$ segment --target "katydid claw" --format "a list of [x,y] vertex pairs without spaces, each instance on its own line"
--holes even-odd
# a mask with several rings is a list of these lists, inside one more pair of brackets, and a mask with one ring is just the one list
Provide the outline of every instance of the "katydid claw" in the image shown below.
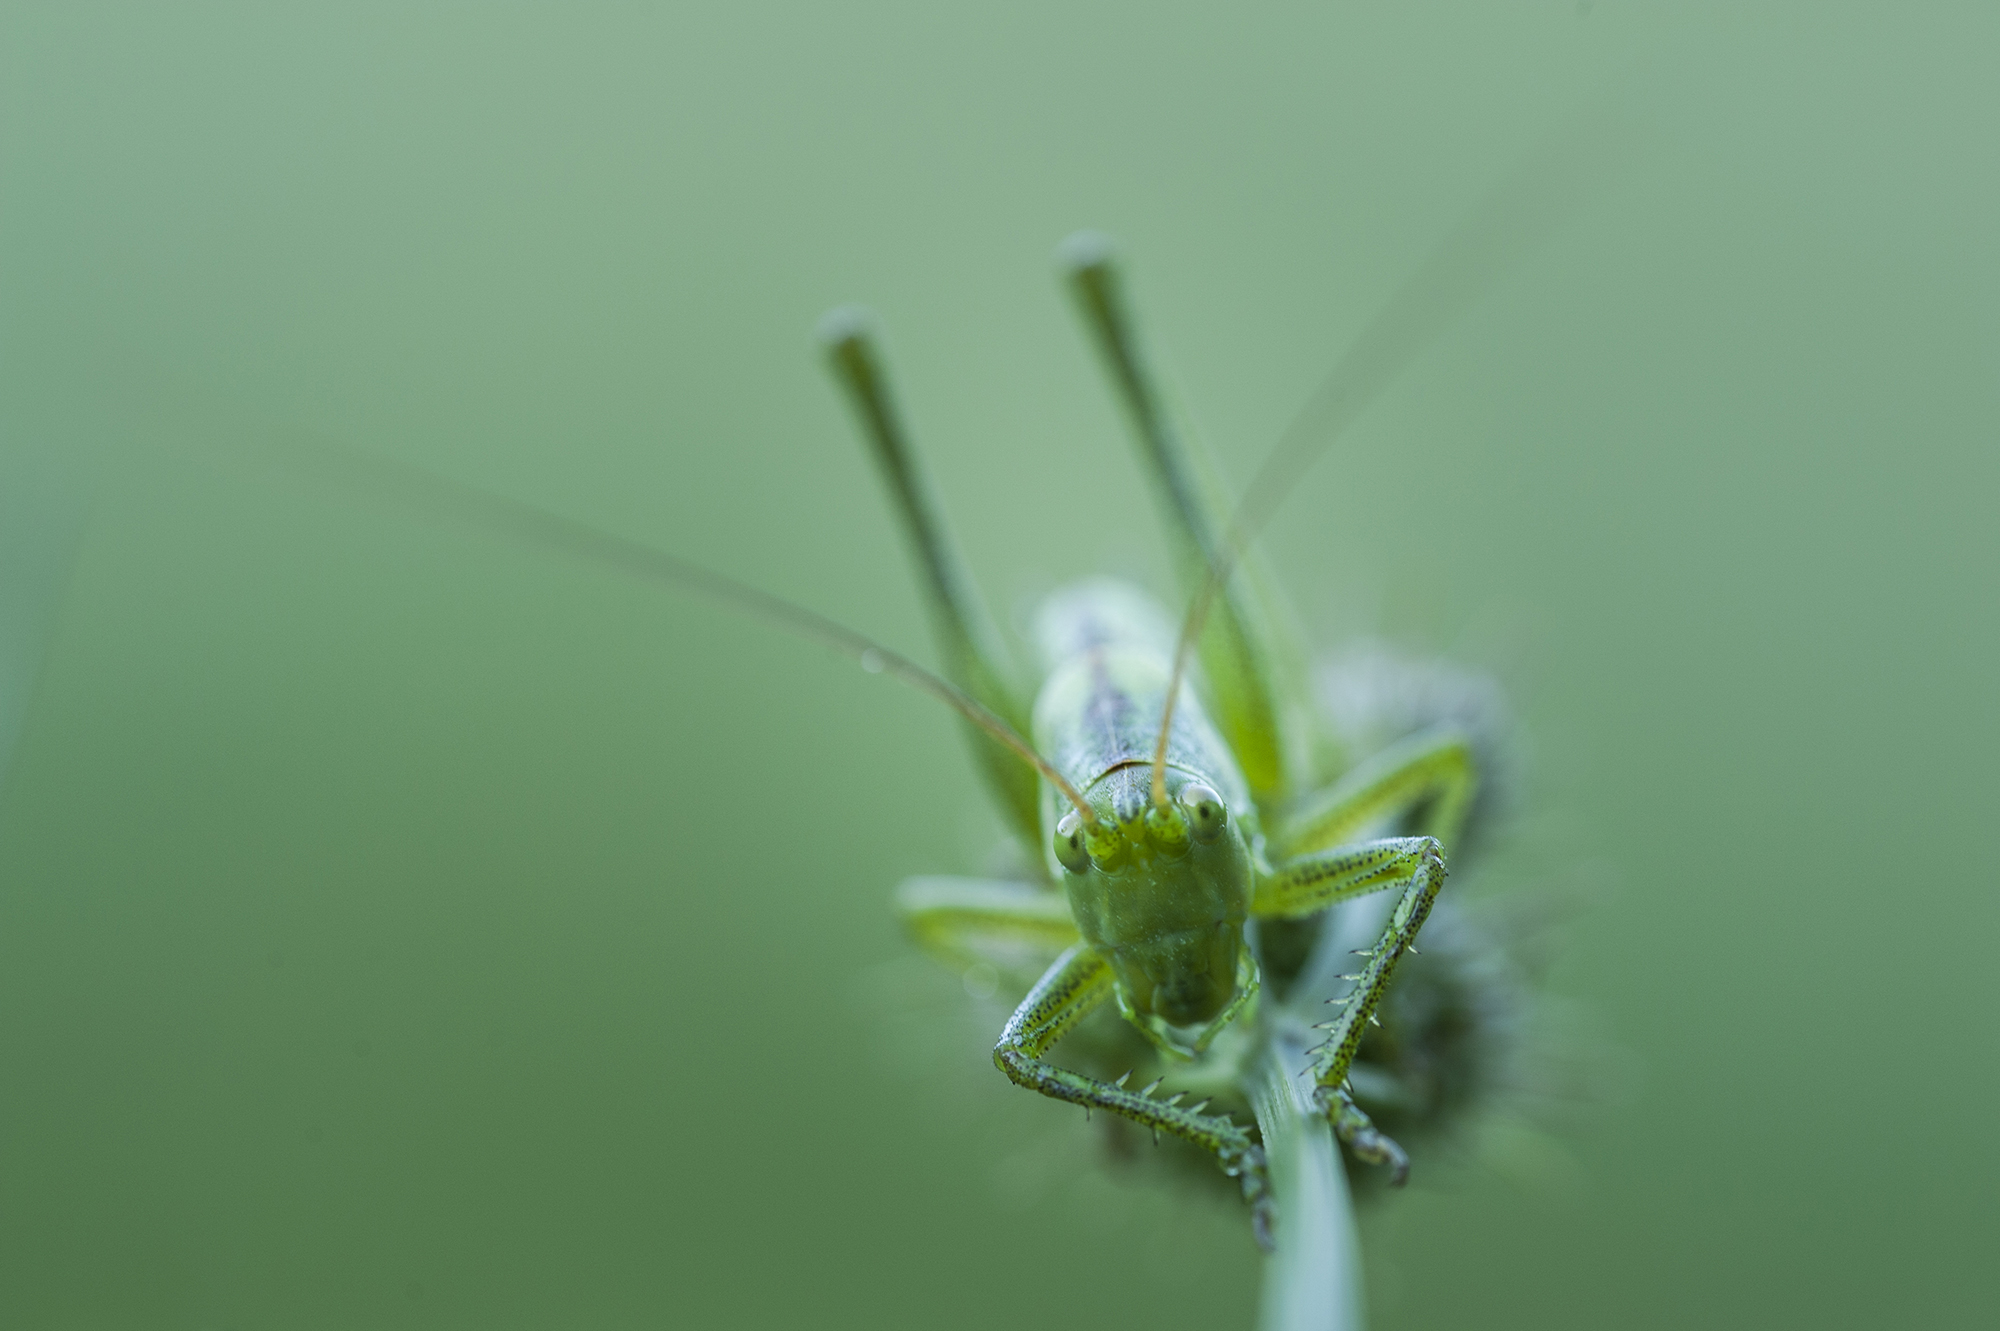
[[1391,1168],[1390,1186],[1401,1187],[1406,1183],[1409,1172],[1409,1159],[1398,1143],[1375,1127],[1365,1112],[1359,1108],[1345,1088],[1321,1086],[1314,1093],[1315,1102],[1326,1115],[1336,1134],[1358,1160]]
[[1267,1253],[1275,1250],[1273,1231],[1276,1209],[1270,1186],[1265,1154],[1260,1146],[1250,1145],[1224,1159],[1223,1166],[1225,1173],[1239,1178],[1244,1200],[1250,1209],[1253,1234],[1260,1248]]

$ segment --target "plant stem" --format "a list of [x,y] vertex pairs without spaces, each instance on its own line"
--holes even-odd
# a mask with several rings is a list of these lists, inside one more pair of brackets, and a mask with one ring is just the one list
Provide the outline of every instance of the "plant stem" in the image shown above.
[[1266,1150],[1276,1210],[1275,1251],[1266,1259],[1260,1331],[1362,1331],[1364,1323],[1359,1244],[1344,1168],[1325,1117],[1306,1098],[1304,1077],[1311,1032],[1278,1010],[1268,1017],[1252,1101]]

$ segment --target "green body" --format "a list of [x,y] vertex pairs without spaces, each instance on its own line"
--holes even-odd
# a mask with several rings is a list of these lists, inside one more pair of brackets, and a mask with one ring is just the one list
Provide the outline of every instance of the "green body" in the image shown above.
[[[1047,674],[1033,710],[1035,746],[1087,797],[1102,823],[1104,849],[1083,873],[1064,872],[1051,851],[1050,868],[1062,883],[1081,937],[1112,967],[1120,1009],[1151,1038],[1190,1053],[1206,1043],[1203,1029],[1247,994],[1256,974],[1243,940],[1254,884],[1252,845],[1256,824],[1234,819],[1215,840],[1204,843],[1182,834],[1155,835],[1147,817],[1151,761],[1172,666],[1173,630],[1157,606],[1133,587],[1098,579],[1060,592],[1041,609],[1035,634]],[[1167,750],[1168,791],[1175,798],[1189,781],[1208,785],[1233,809],[1250,809],[1248,789],[1237,764],[1190,688],[1176,708]],[[1045,801],[1045,845],[1052,845],[1065,807]]]

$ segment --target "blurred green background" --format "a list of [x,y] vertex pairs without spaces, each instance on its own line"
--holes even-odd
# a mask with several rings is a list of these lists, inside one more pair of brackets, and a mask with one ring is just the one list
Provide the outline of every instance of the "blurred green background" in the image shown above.
[[[1985,855],[1995,796],[1995,446],[2000,384],[2000,29],[1989,7],[1563,3],[1522,5],[359,5],[7,5],[0,31],[0,486],[61,471],[93,494],[92,516],[49,631],[0,805],[0,1321],[17,1327],[940,1326],[1248,1324],[1258,1265],[1241,1216],[1095,1162],[1076,1116],[1005,1086],[955,982],[910,957],[885,902],[904,874],[977,869],[996,833],[948,720],[918,697],[730,613],[229,461],[227,446],[314,429],[687,554],[909,647],[927,641],[896,534],[808,334],[827,305],[869,301],[964,547],[1004,618],[1085,570],[1161,579],[1156,533],[1118,420],[1051,274],[1053,243],[1083,224],[1120,237],[1158,354],[1238,485],[1323,371],[1434,245],[1513,164],[1595,120],[1618,122],[1621,163],[1591,200],[1430,349],[1295,492],[1265,542],[1322,647],[1368,635],[1495,669],[1516,695],[1533,752],[1516,834],[1465,891],[1586,890],[1552,982],[1623,1049],[1558,1164],[1524,1182],[1483,1163],[1437,1164],[1368,1223],[1370,1293],[1380,1328],[1985,1325],[1995,1301],[2000,902]],[[4,576],[56,586],[53,557],[15,555]]]

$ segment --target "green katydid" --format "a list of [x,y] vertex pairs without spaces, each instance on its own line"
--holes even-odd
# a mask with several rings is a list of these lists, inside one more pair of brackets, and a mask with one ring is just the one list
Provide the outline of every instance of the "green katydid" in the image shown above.
[[[992,714],[1030,721],[1038,767],[1054,768],[1037,807],[1024,796],[1033,779],[1000,745],[974,740],[992,791],[1027,853],[1018,882],[924,877],[903,885],[899,905],[919,942],[949,961],[987,967],[1060,948],[1005,1024],[994,1060],[1015,1083],[1188,1142],[1239,1181],[1260,1241],[1269,1246],[1270,1201],[1260,1140],[1226,1113],[1205,1113],[1212,1098],[1262,1108],[1260,1054],[1284,1043],[1279,1026],[1217,1058],[1210,1047],[1255,1006],[1259,986],[1275,980],[1290,1011],[1342,981],[1335,1016],[1307,1064],[1314,1104],[1355,1157],[1406,1178],[1407,1156],[1365,1113],[1349,1076],[1399,961],[1410,952],[1445,880],[1445,857],[1470,815],[1481,774],[1472,735],[1447,720],[1414,731],[1358,762],[1327,751],[1267,582],[1234,575],[1250,539],[1307,465],[1511,260],[1547,235],[1574,197],[1598,144],[1566,144],[1527,163],[1468,216],[1335,365],[1222,523],[1146,365],[1106,243],[1085,233],[1064,244],[1062,264],[1138,442],[1190,602],[1178,634],[1143,592],[1101,580],[1052,596],[1035,624],[1040,682],[1031,711],[999,682],[1007,676],[921,482],[863,321],[838,311],[822,329],[836,374],[848,389],[911,542],[948,673]],[[1139,1052],[1191,1089],[1164,1099],[1117,1078],[1057,1066],[1050,1051],[1107,1001],[1150,1048]],[[1399,894],[1351,974],[1334,975],[1327,951],[1342,934],[1325,912],[1339,902],[1390,891]],[[1190,663],[1198,653],[1203,687],[1190,687]],[[1183,1108],[1186,1093],[1212,1096]]]
[[[1179,627],[1139,589],[1100,578],[1057,592],[1035,623],[1039,683],[1032,696],[1016,688],[908,443],[865,318],[838,310],[821,327],[832,368],[850,396],[912,547],[943,663],[939,674],[824,617],[676,557],[536,508],[333,448],[311,450],[352,485],[732,604],[899,677],[959,712],[999,812],[1022,852],[1012,881],[919,877],[899,889],[899,908],[918,943],[947,960],[992,972],[1028,957],[1050,958],[1001,1031],[994,1061],[1017,1084],[1189,1143],[1239,1183],[1260,1241],[1270,1244],[1271,1203],[1264,1145],[1255,1131],[1209,1103],[1248,1108],[1257,1097],[1257,1043],[1240,1034],[1274,986],[1294,1015],[1305,998],[1338,1005],[1307,1065],[1314,1104],[1355,1157],[1405,1177],[1406,1156],[1364,1113],[1349,1073],[1399,962],[1413,947],[1445,879],[1446,858],[1479,788],[1474,744],[1449,722],[1418,731],[1357,763],[1334,753],[1317,730],[1277,602],[1255,570],[1238,570],[1251,537],[1304,467],[1472,299],[1511,254],[1547,231],[1546,180],[1524,173],[1470,217],[1368,327],[1298,417],[1224,522],[1146,367],[1108,247],[1095,236],[1074,237],[1062,250],[1068,279],[1140,445],[1190,603]],[[1120,1077],[1059,1067],[1050,1054],[1092,1011],[1109,1002],[1138,1040],[1137,1059],[1171,1070],[1191,1089],[1162,1099]],[[1334,975],[1326,951],[1339,931],[1312,922],[1343,900],[1396,893],[1353,974]],[[1099,1032],[1091,1062],[1136,1048]]]
[[[1015,1083],[1193,1143],[1239,1181],[1263,1237],[1268,1197],[1263,1152],[1251,1129],[1197,1105],[1061,1067],[1049,1058],[1053,1046],[1097,1006],[1109,1001],[1166,1061],[1197,1060],[1255,998],[1263,969],[1246,929],[1252,921],[1297,921],[1364,893],[1402,894],[1313,1062],[1317,1101],[1356,1157],[1406,1172],[1403,1151],[1374,1128],[1347,1085],[1355,1053],[1400,957],[1409,950],[1445,878],[1444,848],[1469,805],[1477,776],[1466,737],[1443,729],[1340,779],[1314,783],[1304,737],[1283,723],[1305,711],[1304,699],[1282,695],[1288,677],[1269,626],[1279,617],[1230,573],[1246,531],[1220,527],[1204,506],[1191,463],[1160,401],[1125,312],[1108,247],[1086,235],[1063,248],[1071,283],[1131,418],[1193,595],[1181,632],[1137,589],[1101,578],[1059,592],[1041,608],[1035,628],[1041,680],[1031,711],[1001,684],[1009,672],[984,644],[991,637],[915,465],[864,320],[839,311],[822,327],[833,366],[852,398],[907,533],[953,682],[997,718],[1030,716],[1034,750],[1054,773],[1042,784],[1013,747],[974,737],[994,797],[1038,870],[1015,882],[922,878],[905,885],[899,902],[912,931],[935,952],[960,962],[997,949],[1065,945],[1007,1021],[994,1060]],[[1419,835],[1358,840],[1358,833],[1422,809]],[[1187,665],[1199,646],[1206,688],[1193,688]]]

